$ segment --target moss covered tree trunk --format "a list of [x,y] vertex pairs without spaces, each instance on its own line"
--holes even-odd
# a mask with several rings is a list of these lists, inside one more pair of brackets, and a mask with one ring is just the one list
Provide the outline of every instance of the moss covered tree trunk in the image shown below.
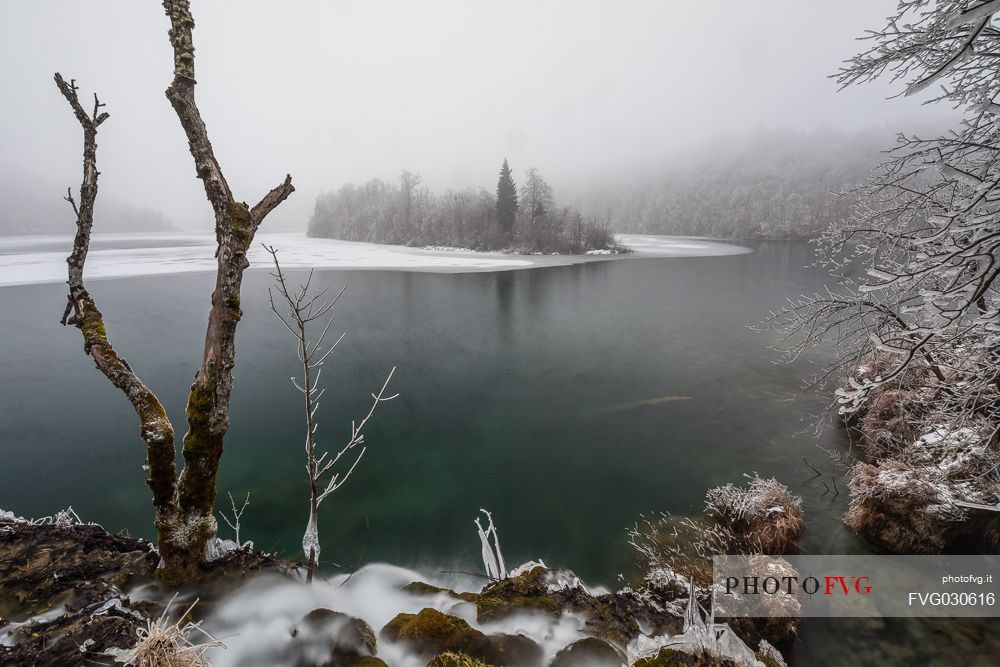
[[97,194],[99,174],[96,161],[98,127],[108,118],[95,94],[93,114],[88,114],[80,102],[76,85],[72,79],[68,84],[58,72],[55,77],[57,86],[70,105],[84,132],[83,173],[79,206],[69,191],[66,199],[72,206],[77,218],[73,249],[67,260],[69,292],[61,323],[78,327],[82,334],[85,352],[93,359],[98,370],[126,395],[140,419],[140,436],[146,444],[146,480],[152,492],[159,540],[163,544],[169,528],[177,523],[177,499],[174,430],[160,401],[135,373],[124,357],[120,356],[110,342],[102,314],[84,284],[84,271],[94,219],[93,212]]
[[101,313],[84,285],[84,268],[94,221],[93,209],[97,194],[96,139],[98,127],[108,118],[95,94],[93,114],[88,114],[79,100],[75,83],[56,74],[54,79],[84,131],[83,177],[79,207],[70,193],[66,198],[77,215],[77,231],[68,261],[69,295],[61,323],[77,326],[82,332],[85,352],[93,358],[98,369],[127,396],[140,418],[140,435],[147,447],[146,479],[153,495],[160,558],[159,577],[171,586],[194,582],[201,576],[207,556],[207,542],[217,534],[214,511],[216,477],[229,424],[229,408],[233,385],[232,369],[235,363],[235,333],[241,317],[240,298],[243,274],[249,264],[246,254],[264,217],[294,191],[289,175],[253,208],[235,199],[216,159],[195,99],[193,26],[188,0],[164,0],[163,4],[171,24],[169,34],[174,56],[174,78],[166,93],[187,136],[196,169],[214,213],[217,242],[217,279],[212,296],[203,356],[189,392],[186,411],[189,428],[183,440],[184,470],[177,476],[174,430],[160,401],[111,345]]
[[169,36],[174,56],[174,78],[165,92],[187,137],[197,176],[202,181],[214,214],[217,243],[217,271],[215,288],[212,294],[203,358],[190,389],[186,410],[188,430],[183,440],[184,468],[178,481],[178,513],[176,525],[161,536],[161,549],[170,551],[162,578],[171,581],[184,581],[197,577],[198,568],[204,560],[207,541],[216,535],[216,522],[213,511],[216,492],[215,480],[224,447],[224,438],[229,425],[229,408],[233,385],[232,369],[235,363],[235,334],[241,317],[240,298],[243,274],[249,263],[246,256],[256,232],[266,215],[294,191],[289,175],[253,208],[235,199],[216,158],[203,120],[195,100],[195,63],[192,35],[194,24],[188,0],[164,0],[163,5],[170,22]]

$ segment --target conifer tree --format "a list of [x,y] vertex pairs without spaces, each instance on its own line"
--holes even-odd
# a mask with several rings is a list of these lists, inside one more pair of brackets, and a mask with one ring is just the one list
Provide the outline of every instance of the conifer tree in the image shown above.
[[496,205],[498,222],[501,236],[504,242],[510,242],[513,237],[513,231],[519,204],[518,199],[517,188],[513,180],[511,169],[505,157],[500,171],[497,189],[497,196]]

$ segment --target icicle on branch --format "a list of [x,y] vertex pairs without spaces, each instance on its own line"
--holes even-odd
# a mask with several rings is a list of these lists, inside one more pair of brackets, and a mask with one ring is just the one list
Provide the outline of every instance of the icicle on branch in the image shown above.
[[[311,581],[321,552],[318,524],[318,509],[326,498],[344,485],[356,470],[366,452],[365,429],[381,404],[393,400],[398,394],[388,395],[388,388],[396,368],[390,370],[380,389],[371,395],[372,403],[363,420],[352,422],[349,440],[330,458],[330,451],[318,451],[316,436],[318,428],[317,413],[325,389],[320,387],[323,365],[344,338],[343,333],[330,345],[326,347],[325,340],[335,320],[334,308],[346,289],[346,284],[333,299],[323,300],[328,290],[324,289],[313,295],[309,294],[314,274],[311,270],[305,281],[296,288],[291,286],[279,263],[277,252],[272,246],[264,245],[264,249],[271,255],[275,269],[271,275],[276,283],[268,291],[271,310],[296,341],[296,349],[302,372],[301,378],[291,377],[291,384],[303,395],[306,432],[305,439],[306,469],[310,487],[310,512],[302,542],[303,551],[307,564],[307,581]],[[313,341],[309,336],[309,324],[326,319],[319,334]]]

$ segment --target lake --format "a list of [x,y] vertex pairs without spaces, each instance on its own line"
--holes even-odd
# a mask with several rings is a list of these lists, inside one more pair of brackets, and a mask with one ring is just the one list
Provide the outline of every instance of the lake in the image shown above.
[[[775,477],[803,497],[807,526],[803,547],[812,553],[865,553],[871,549],[842,526],[847,484],[824,450],[846,452],[845,434],[833,424],[814,438],[810,415],[823,411],[827,398],[799,390],[818,357],[776,366],[771,337],[747,329],[786,298],[820,289],[826,278],[809,264],[809,246],[797,242],[752,243],[753,253],[714,257],[630,258],[510,271],[461,273],[326,270],[315,273],[314,286],[336,291],[347,284],[334,329],[347,334],[322,374],[327,392],[318,415],[320,444],[338,449],[393,365],[397,368],[391,387],[400,397],[381,407],[365,438],[370,449],[349,483],[323,503],[320,530],[325,568],[383,560],[425,571],[482,570],[474,521],[480,507],[493,511],[508,564],[540,558],[550,565],[570,567],[586,581],[611,587],[636,570],[625,532],[644,512],[701,513],[707,487],[743,480],[745,472]],[[65,300],[64,285],[42,284],[0,288],[0,365],[5,379],[0,389],[0,507],[27,516],[48,515],[71,504],[82,518],[151,538],[152,511],[141,468],[145,453],[130,406],[83,355],[79,331],[58,325]],[[252,494],[241,531],[259,547],[297,558],[307,512],[301,399],[288,380],[299,373],[292,339],[267,308],[268,273],[252,270],[245,280],[230,433],[218,481],[220,500]],[[117,348],[164,402],[181,435],[186,391],[199,361],[213,277],[205,272],[96,281],[90,285]],[[946,664],[911,659],[895,662],[897,643],[934,642],[947,625],[906,622],[893,638],[878,634],[890,653],[873,662],[858,655],[838,662],[821,659],[830,647],[845,645],[837,623],[809,621],[797,650],[799,664]],[[839,480],[840,496],[829,493],[802,458]],[[983,634],[989,627],[965,622],[962,631]]]

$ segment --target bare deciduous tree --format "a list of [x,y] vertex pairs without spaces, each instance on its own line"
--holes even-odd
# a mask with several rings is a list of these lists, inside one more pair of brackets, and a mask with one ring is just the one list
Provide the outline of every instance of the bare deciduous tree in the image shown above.
[[[934,424],[953,425],[971,418],[997,420],[1000,412],[1000,302],[997,289],[1000,261],[1000,108],[994,100],[1000,92],[1000,71],[997,67],[1000,32],[992,21],[999,2],[903,0],[885,28],[867,34],[871,47],[848,61],[836,77],[844,86],[870,81],[883,75],[906,82],[905,95],[915,94],[939,83],[941,93],[930,101],[946,101],[966,111],[960,129],[932,140],[901,136],[889,158],[857,192],[860,203],[854,216],[832,226],[817,242],[819,263],[839,275],[839,287],[789,303],[768,321],[788,335],[785,351],[791,359],[812,345],[833,341],[843,353],[823,377],[852,376],[838,392],[841,413],[857,411],[876,390],[909,375],[927,386],[937,408],[926,416]],[[874,360],[882,362],[862,373],[855,370]]]
[[[309,294],[313,274],[311,270],[306,280],[298,289],[290,288],[279,262],[276,249],[265,245],[265,249],[273,258],[275,286],[269,293],[271,308],[275,315],[296,339],[297,355],[302,367],[302,380],[292,377],[291,382],[304,398],[306,432],[305,441],[306,465],[310,488],[309,515],[302,542],[303,550],[307,563],[307,581],[311,581],[320,553],[318,526],[318,510],[322,501],[342,486],[354,472],[367,450],[363,431],[381,403],[397,398],[398,394],[386,396],[386,391],[396,368],[392,368],[378,392],[371,394],[373,401],[367,414],[361,421],[352,422],[350,436],[346,444],[330,459],[328,450],[317,455],[316,433],[318,428],[316,413],[325,390],[319,384],[324,364],[343,338],[343,333],[329,348],[323,344],[335,318],[333,309],[346,287],[330,300],[323,301],[327,289],[313,295]],[[316,340],[309,340],[309,324],[326,319]],[[275,291],[280,298],[282,307],[275,302]],[[337,468],[343,459],[345,464]]]
[[184,468],[178,476],[175,463],[174,429],[162,405],[109,342],[102,315],[84,285],[83,275],[93,221],[93,206],[97,194],[96,141],[97,129],[108,117],[95,95],[94,111],[88,115],[79,100],[76,85],[55,74],[56,83],[84,130],[84,165],[79,207],[70,194],[68,198],[77,216],[77,233],[69,260],[69,296],[62,323],[78,326],[83,334],[85,352],[93,358],[99,370],[128,397],[140,418],[140,434],[147,446],[146,482],[152,490],[161,566],[160,575],[165,582],[176,585],[198,579],[207,557],[207,543],[216,535],[217,525],[213,512],[216,493],[215,482],[229,420],[229,407],[233,383],[231,371],[235,363],[235,332],[241,317],[240,297],[243,274],[249,263],[245,255],[263,219],[294,191],[289,175],[253,207],[236,200],[216,159],[195,99],[194,45],[191,37],[194,24],[188,0],[164,0],[163,5],[170,22],[169,36],[174,56],[174,77],[166,93],[187,136],[197,175],[203,182],[215,219],[217,270],[202,361],[189,392],[187,407],[188,430],[183,440]]

